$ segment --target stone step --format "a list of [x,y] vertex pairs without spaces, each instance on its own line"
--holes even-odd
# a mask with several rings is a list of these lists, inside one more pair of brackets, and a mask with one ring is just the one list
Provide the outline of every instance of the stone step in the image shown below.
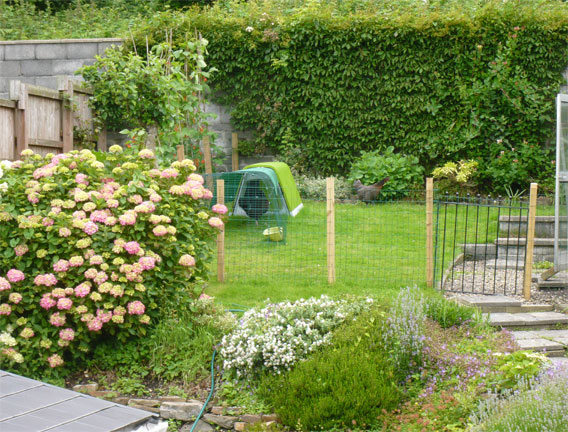
[[[509,235],[516,235],[520,232],[523,236],[526,232],[527,228],[527,216],[499,216],[499,230],[503,233],[509,233]],[[554,238],[554,234],[555,216],[537,216],[535,222],[535,236],[541,238]],[[568,221],[566,217],[560,217],[560,228],[561,232],[566,232]]]
[[497,312],[516,313],[546,312],[555,310],[553,306],[548,304],[532,305],[524,305],[521,301],[511,297],[496,295],[477,295],[465,294],[455,297],[455,300],[459,303],[465,305],[479,308],[482,312],[489,313]]
[[528,328],[533,329],[539,329],[548,328],[560,324],[568,324],[568,315],[557,312],[549,312],[508,313],[501,312],[486,314],[489,318],[490,325],[497,327],[504,327],[510,329]]
[[486,262],[486,269],[509,270],[524,270],[524,259],[517,259],[510,257],[507,259],[496,259],[490,260]]
[[[564,278],[557,278],[546,280],[540,278],[536,278],[536,283],[537,289],[559,289],[568,288],[568,279]],[[533,282],[534,280],[535,278],[533,278]]]
[[521,349],[531,350],[539,352],[543,352],[552,357],[559,356],[565,356],[568,345],[568,330],[535,330],[531,331],[515,331],[511,333]]

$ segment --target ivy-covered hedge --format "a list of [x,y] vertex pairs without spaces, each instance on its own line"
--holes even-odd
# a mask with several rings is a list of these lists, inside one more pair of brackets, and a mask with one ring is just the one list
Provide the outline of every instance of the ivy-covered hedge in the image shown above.
[[341,5],[306,2],[302,7],[291,9],[285,1],[266,4],[251,0],[242,4],[228,0],[208,10],[158,14],[134,36],[140,45],[162,41],[165,28],[173,28],[174,39],[184,40],[186,33],[198,30],[208,41],[208,64],[218,69],[211,83],[222,95],[221,102],[234,106],[233,119],[237,129],[256,129],[257,146],[270,146],[301,171],[344,174],[362,151],[394,147],[396,151],[417,156],[428,170],[448,160],[475,159],[480,161],[480,180],[486,188],[521,187],[533,180],[544,181],[553,171],[552,152],[545,149],[554,139],[554,97],[563,81],[562,74],[568,64],[568,5],[559,1],[508,1],[424,2],[420,1],[376,2],[351,1]]

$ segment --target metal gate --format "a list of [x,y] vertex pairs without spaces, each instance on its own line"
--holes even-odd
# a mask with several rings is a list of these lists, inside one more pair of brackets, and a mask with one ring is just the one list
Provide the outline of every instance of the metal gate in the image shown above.
[[522,294],[527,241],[529,205],[526,198],[515,199],[499,197],[463,196],[446,194],[434,200],[434,205],[437,211],[436,218],[435,245],[434,251],[435,263],[434,267],[436,284],[441,290],[462,293],[513,295]]
[[556,162],[555,229],[554,256],[554,268],[555,272],[568,270],[568,225],[566,221],[568,214],[568,166],[566,158],[568,151],[568,95],[562,94],[557,95],[557,143]]

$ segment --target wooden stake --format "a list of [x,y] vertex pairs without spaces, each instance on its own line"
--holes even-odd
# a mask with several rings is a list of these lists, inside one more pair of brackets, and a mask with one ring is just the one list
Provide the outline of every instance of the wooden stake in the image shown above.
[[334,189],[334,178],[329,176],[326,180],[327,198],[327,257],[328,279],[328,283],[332,284],[336,282],[335,265],[335,222]]
[[[225,237],[224,239],[225,231],[224,226],[223,226],[217,236],[217,278],[218,282],[225,282]],[[217,204],[224,204],[224,180],[220,179],[217,182]]]
[[237,133],[232,133],[232,171],[237,171],[239,168],[239,163],[238,144],[238,137]]
[[203,137],[203,150],[205,167],[207,187],[209,190],[213,190],[212,167],[210,141],[208,136]]
[[15,123],[16,153],[14,157],[15,160],[20,159],[21,152],[29,147],[28,138],[28,129],[26,123],[26,112],[28,95],[26,85],[17,80],[10,82],[10,99],[17,101],[17,104],[15,112]]
[[72,80],[67,78],[65,85],[64,95],[68,99],[67,103],[63,103],[62,116],[62,137],[63,145],[62,152],[67,153],[73,150],[73,84]]
[[185,157],[185,150],[183,145],[178,145],[177,148],[177,159],[180,163]]
[[531,296],[532,269],[533,261],[534,238],[535,230],[536,206],[538,186],[537,183],[531,183],[530,188],[530,196],[529,207],[528,222],[526,243],[525,260],[524,282],[523,287],[524,300],[530,300]]
[[107,137],[107,131],[106,127],[103,127],[99,133],[97,140],[97,150],[102,152],[106,152],[108,150]]
[[433,178],[427,178],[426,181],[426,283],[429,288],[433,287],[434,281],[434,262],[433,239]]

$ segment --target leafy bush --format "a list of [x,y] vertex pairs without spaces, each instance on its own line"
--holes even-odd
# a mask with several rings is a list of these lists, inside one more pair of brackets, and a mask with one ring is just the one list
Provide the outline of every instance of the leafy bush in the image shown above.
[[[145,46],[145,37],[149,35],[151,44],[163,40],[163,29],[175,26],[178,42],[196,27],[209,41],[208,62],[220,70],[212,79],[214,89],[220,90],[219,100],[234,108],[231,116],[239,130],[255,130],[258,147],[271,147],[303,173],[346,175],[361,151],[384,151],[391,145],[395,152],[415,156],[428,171],[443,162],[475,158],[486,175],[479,181],[487,190],[506,181],[497,173],[483,170],[499,153],[497,140],[502,139],[508,150],[525,141],[539,150],[554,139],[554,105],[550,103],[564,80],[562,74],[567,64],[568,4],[556,1],[419,1],[351,1],[347,2],[229,1],[219,2],[207,11],[157,14],[136,32],[135,38],[140,49]],[[536,164],[527,158],[518,158],[528,174],[524,181],[521,173],[511,180],[525,188],[530,180],[544,180],[551,157],[546,151]]]
[[0,363],[29,374],[62,365],[65,357],[72,364],[91,350],[100,335],[108,335],[120,342],[147,334],[146,325],[155,322],[169,308],[185,304],[189,306],[201,293],[211,251],[207,241],[224,222],[209,213],[207,199],[213,194],[202,186],[203,178],[192,172],[196,169],[192,161],[175,162],[163,171],[154,167],[153,153],[146,149],[136,154],[123,153],[120,147],[114,145],[107,154],[95,154],[87,150],[60,155],[35,155],[30,149],[22,152],[23,160],[15,162],[3,174],[4,185],[0,202],[0,328],[9,329],[17,344],[1,352]]
[[[323,200],[327,199],[326,179],[321,177],[311,177],[304,175],[296,175],[295,177],[296,184],[301,197],[304,199]],[[353,188],[352,183],[341,177],[335,179],[335,199],[340,200],[351,199],[353,196]]]
[[460,326],[466,323],[477,323],[481,321],[481,316],[475,308],[461,305],[454,301],[450,301],[443,298],[431,298],[427,300],[426,313],[429,318],[435,321],[444,329],[456,326]]
[[222,358],[225,372],[238,378],[257,376],[264,372],[280,372],[288,369],[297,362],[305,358],[319,347],[328,343],[331,337],[331,331],[355,313],[367,309],[373,300],[334,300],[322,295],[321,298],[302,299],[292,303],[288,302],[267,305],[264,309],[251,309],[244,314],[235,330],[223,338],[219,352]]
[[457,162],[448,162],[441,166],[435,168],[432,172],[432,176],[436,182],[436,188],[442,192],[453,193],[474,191],[476,185],[474,181],[479,163],[473,160],[461,160]]
[[418,163],[418,158],[413,156],[406,156],[394,153],[394,147],[390,146],[384,151],[377,150],[369,152],[362,152],[361,158],[352,165],[349,179],[353,181],[359,180],[365,185],[369,185],[374,184],[388,177],[390,178],[381,191],[381,198],[386,199],[404,196],[414,187],[422,183],[422,177],[423,169]]
[[382,409],[393,410],[405,396],[396,384],[403,379],[395,362],[391,361],[382,344],[381,329],[384,324],[384,313],[376,311],[360,315],[355,321],[350,321],[336,331],[332,339],[332,345],[326,347],[284,374],[265,378],[258,391],[270,402],[285,425],[295,427],[301,426],[301,430],[319,430],[364,428],[375,422]]

